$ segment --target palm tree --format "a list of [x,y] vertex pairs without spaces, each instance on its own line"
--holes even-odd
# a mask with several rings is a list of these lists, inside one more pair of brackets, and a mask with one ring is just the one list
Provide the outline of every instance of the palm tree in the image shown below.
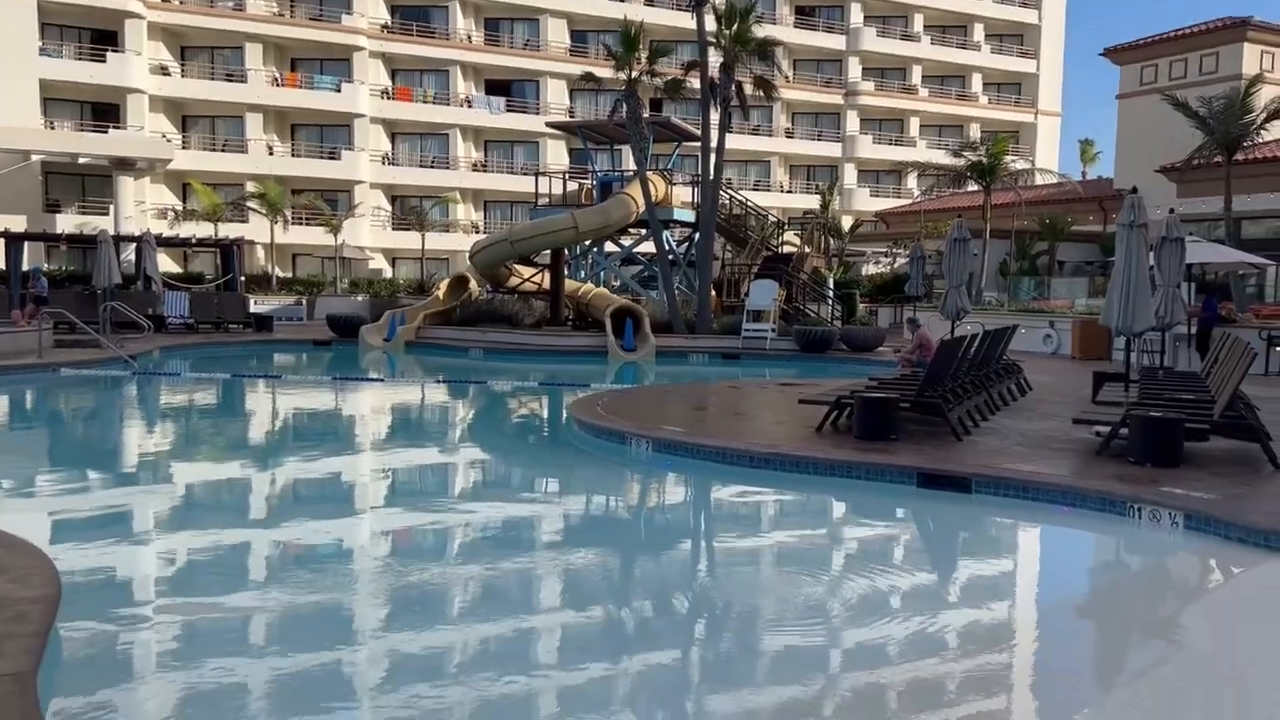
[[1089,173],[1100,161],[1103,153],[1097,146],[1096,141],[1091,138],[1086,137],[1078,140],[1078,156],[1081,167],[1081,175],[1080,179],[1083,181],[1088,179]]
[[341,262],[341,237],[347,222],[361,216],[358,212],[360,202],[340,211],[324,206],[318,223],[334,240],[335,263],[334,288],[335,294],[341,294],[342,283]]
[[[699,108],[699,131],[700,135],[699,158],[699,197],[707,198],[712,195],[714,186],[711,175],[705,171],[712,164],[712,130],[709,120],[714,102],[711,88],[710,65],[710,44],[706,22],[706,10],[709,0],[693,0],[691,8],[695,21],[695,34],[698,52]],[[714,213],[701,213],[698,219],[698,244],[695,250],[695,266],[697,286],[695,332],[701,334],[712,333],[714,324],[712,294],[714,253],[716,236],[716,219]]]
[[1260,94],[1267,82],[1266,76],[1260,72],[1240,86],[1229,88],[1217,94],[1190,99],[1178,93],[1161,93],[1163,102],[1185,120],[1202,138],[1182,161],[1184,167],[1221,164],[1223,168],[1223,218],[1228,246],[1237,247],[1239,238],[1233,211],[1234,189],[1234,168],[1243,152],[1265,140],[1280,119],[1280,96],[1262,101]]
[[419,203],[409,206],[401,213],[391,212],[393,219],[402,223],[411,231],[419,235],[420,243],[420,271],[423,282],[427,281],[427,234],[447,228],[452,220],[448,217],[441,218],[436,216],[436,212],[442,208],[447,208],[461,203],[460,195],[456,192],[447,194],[429,203]]
[[1066,183],[1078,189],[1076,183],[1069,177],[1057,171],[1022,164],[1011,153],[1012,137],[1002,134],[994,134],[975,140],[969,140],[948,150],[949,162],[907,161],[899,164],[900,168],[919,177],[926,175],[937,179],[930,188],[945,192],[965,191],[975,186],[982,194],[982,215],[983,233],[980,269],[971,292],[974,304],[980,303],[986,282],[989,262],[988,251],[991,238],[992,198],[996,189],[1009,189],[1020,194],[1020,187],[1035,184],[1041,180]]
[[268,264],[270,275],[270,290],[275,293],[277,287],[276,256],[276,228],[280,227],[286,233],[289,227],[291,210],[305,207],[314,209],[321,206],[314,197],[292,195],[278,180],[272,179],[253,180],[250,189],[239,202],[242,207],[264,218],[269,224]]
[[1056,273],[1056,259],[1058,250],[1061,243],[1068,242],[1075,223],[1073,219],[1060,215],[1048,215],[1035,220],[1039,232],[1040,240],[1046,244],[1044,251],[1047,262],[1048,277],[1052,278]]
[[834,270],[838,273],[843,271],[846,261],[848,248],[854,236],[865,224],[864,219],[855,219],[847,228],[843,223],[838,206],[839,188],[838,183],[832,182],[820,190],[818,208],[805,210],[801,216],[807,219],[803,236],[803,240],[807,248],[829,260],[835,255],[836,259]]
[[[719,207],[719,190],[724,178],[725,149],[733,110],[737,108],[745,118],[750,104],[749,97],[756,96],[768,103],[775,103],[781,94],[775,79],[783,71],[778,56],[782,45],[780,41],[763,33],[764,23],[756,0],[744,0],[711,5],[716,28],[707,39],[708,51],[713,48],[721,59],[713,76],[700,48],[699,58],[689,60],[684,67],[685,76],[698,73],[704,97],[717,108],[718,123],[713,169],[700,194],[700,207],[713,210],[699,215],[699,245],[697,249],[697,265],[699,273],[706,272],[708,281],[704,291],[701,274],[699,278],[699,309],[706,305],[708,323],[710,319],[710,267],[713,261],[716,223],[715,209]],[[710,114],[703,109],[703,147],[709,139]],[[708,175],[705,164],[701,171],[704,178]]]
[[648,40],[643,22],[624,18],[619,28],[617,44],[602,43],[602,49],[612,77],[607,79],[590,71],[583,72],[575,81],[575,87],[602,90],[617,86],[619,96],[610,109],[609,118],[614,119],[621,115],[624,120],[630,148],[642,191],[651,236],[654,240],[659,277],[674,332],[683,333],[685,328],[673,277],[669,249],[663,241],[666,231],[658,215],[648,180],[648,172],[651,149],[651,135],[646,123],[648,98],[655,97],[672,100],[685,98],[689,91],[685,78],[669,75],[663,68],[674,56],[675,50],[671,44]]
[[235,201],[227,201],[211,187],[201,182],[193,180],[188,182],[190,193],[187,204],[168,213],[168,226],[173,229],[187,223],[206,223],[211,225],[215,236],[219,235],[219,229],[222,224],[235,221],[241,212]]

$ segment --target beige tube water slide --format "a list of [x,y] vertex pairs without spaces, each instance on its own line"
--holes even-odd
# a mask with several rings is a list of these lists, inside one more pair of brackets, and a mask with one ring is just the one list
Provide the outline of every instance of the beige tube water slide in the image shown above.
[[[518,260],[534,257],[545,252],[607,237],[631,225],[643,216],[645,207],[640,181],[636,179],[602,203],[518,224],[478,240],[470,249],[469,262],[478,274],[492,286],[519,293],[550,294],[551,276],[547,268],[521,264]],[[565,297],[574,309],[602,322],[605,326],[609,356],[612,361],[652,360],[657,350],[647,313],[638,305],[591,284],[565,279]],[[662,204],[670,201],[671,188],[667,180],[656,172],[647,176],[654,202]],[[627,320],[631,321],[635,349],[623,350],[622,345]]]

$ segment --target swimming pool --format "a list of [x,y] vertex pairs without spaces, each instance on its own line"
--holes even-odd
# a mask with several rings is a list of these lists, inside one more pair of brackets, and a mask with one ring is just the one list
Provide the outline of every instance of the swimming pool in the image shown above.
[[[45,548],[65,578],[57,648],[47,662],[51,719],[182,719],[611,718],[1040,718],[1111,717],[1118,692],[1169,698],[1177,683],[1142,689],[1177,660],[1207,672],[1235,651],[1231,633],[1188,645],[1188,618],[1274,562],[1272,554],[1201,536],[1161,537],[1108,517],[1046,506],[722,467],[669,458],[634,460],[564,424],[563,407],[609,374],[600,364],[556,358],[485,361],[423,353],[394,369],[363,364],[355,349],[281,346],[195,349],[149,358],[147,367],[191,376],[0,378],[0,526]],[[867,372],[866,366],[805,361],[710,362],[659,362],[658,381],[677,382],[753,377],[845,377]],[[232,371],[295,376],[377,374],[460,382],[327,383],[198,377]],[[1271,717],[1240,710],[1249,685],[1218,684],[1234,693],[1233,718]]]

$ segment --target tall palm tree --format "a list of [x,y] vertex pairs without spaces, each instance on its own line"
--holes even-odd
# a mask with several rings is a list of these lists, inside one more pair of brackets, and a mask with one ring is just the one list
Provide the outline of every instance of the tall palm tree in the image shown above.
[[975,186],[982,194],[982,216],[983,231],[980,268],[971,291],[973,303],[980,303],[986,282],[989,263],[988,250],[991,239],[992,200],[994,192],[999,189],[1010,189],[1019,194],[1021,187],[1035,184],[1039,181],[1060,182],[1079,188],[1071,178],[1057,171],[1023,164],[1011,154],[1012,137],[1002,134],[994,134],[975,140],[969,140],[948,150],[949,162],[908,161],[898,164],[902,170],[913,173],[918,177],[926,175],[937,179],[930,188],[945,192],[965,191]]
[[269,234],[268,263],[270,275],[270,291],[275,292],[277,288],[276,241],[277,226],[286,233],[290,225],[290,214],[292,210],[304,207],[316,209],[319,205],[315,198],[293,195],[276,179],[262,179],[253,181],[250,189],[239,202],[241,206],[265,219],[269,224]]
[[1219,93],[1190,99],[1178,93],[1161,93],[1163,102],[1185,120],[1200,136],[1200,141],[1182,160],[1184,167],[1221,163],[1223,168],[1223,218],[1228,246],[1238,247],[1239,235],[1234,220],[1233,191],[1234,168],[1243,152],[1265,140],[1280,119],[1280,96],[1263,101],[1260,94],[1267,81],[1265,74],[1257,73],[1241,86],[1229,88]]
[[685,333],[685,327],[673,276],[669,249],[662,240],[667,232],[658,215],[648,180],[649,162],[652,148],[651,134],[646,123],[648,99],[655,97],[672,100],[685,98],[688,94],[688,83],[684,78],[670,75],[663,68],[674,56],[675,50],[672,45],[658,41],[650,42],[643,22],[624,18],[619,28],[616,44],[602,43],[602,49],[612,77],[606,78],[587,70],[574,81],[576,87],[599,90],[618,89],[620,95],[609,110],[610,119],[623,118],[633,159],[643,195],[650,232],[654,240],[659,278],[675,333]]
[[442,208],[447,208],[460,204],[461,199],[458,193],[449,193],[428,203],[420,203],[409,206],[401,213],[391,212],[393,219],[402,223],[411,231],[417,234],[420,240],[420,271],[423,282],[427,281],[427,234],[447,228],[452,221],[449,217],[441,218],[436,216],[436,212]]
[[172,229],[187,223],[206,223],[211,225],[215,236],[219,235],[220,226],[238,219],[242,212],[235,202],[226,200],[211,187],[199,181],[192,180],[188,182],[189,192],[188,203],[168,213],[168,225]]
[[[706,10],[710,0],[693,0],[691,8],[695,21],[695,34],[698,52],[699,110],[699,198],[707,198],[712,195],[714,186],[711,175],[706,170],[712,163],[712,148],[713,134],[709,120],[714,105],[711,87],[710,64],[710,44],[706,21]],[[714,280],[713,269],[716,234],[716,219],[714,213],[700,213],[698,219],[698,243],[695,249],[697,295],[696,300],[695,332],[701,334],[711,333],[714,328],[712,286]]]
[[339,211],[325,206],[319,219],[319,225],[333,238],[335,254],[334,289],[335,294],[341,294],[342,290],[341,253],[341,237],[347,223],[352,220],[360,217],[359,209],[360,202]]
[[855,234],[861,230],[865,223],[864,219],[855,219],[849,226],[845,226],[838,206],[839,198],[839,185],[833,182],[820,189],[818,207],[804,211],[801,216],[807,220],[802,238],[808,250],[821,255],[829,261],[835,255],[835,265],[834,270],[838,273],[843,271],[847,257],[848,248]]
[[[725,149],[733,110],[737,109],[745,119],[752,95],[770,103],[775,103],[781,94],[775,79],[783,71],[779,57],[782,42],[764,33],[764,23],[756,0],[740,0],[711,5],[716,28],[707,37],[708,50],[714,49],[720,60],[713,74],[700,49],[699,58],[685,62],[684,76],[698,73],[704,96],[717,108],[718,123],[713,168],[700,196],[700,207],[712,209],[699,215],[698,271],[709,273],[714,257],[716,210],[719,206],[719,191],[724,178]],[[710,313],[710,282],[704,290],[699,276],[699,307],[706,306],[709,321]],[[704,148],[709,135],[710,115],[703,110]],[[705,164],[701,169],[703,176],[708,175]]]
[[1103,153],[1097,146],[1096,141],[1091,138],[1086,137],[1078,139],[1078,157],[1081,168],[1080,179],[1083,181],[1088,179],[1089,173],[1100,161]]

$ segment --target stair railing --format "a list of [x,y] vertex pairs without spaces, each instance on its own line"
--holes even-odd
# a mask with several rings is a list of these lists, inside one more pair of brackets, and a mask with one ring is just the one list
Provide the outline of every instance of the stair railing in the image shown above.
[[102,304],[99,309],[99,328],[103,329],[105,335],[110,337],[112,325],[111,318],[112,311],[120,311],[127,317],[140,325],[142,332],[135,335],[121,335],[117,340],[135,339],[145,337],[154,333],[155,329],[153,324],[143,316],[128,306],[118,301],[109,301]]
[[46,308],[36,317],[37,329],[37,358],[44,359],[44,331],[46,319],[52,326],[52,316],[59,316],[64,317],[77,327],[97,339],[102,346],[114,352],[134,369],[138,369],[137,362],[118,346],[88,326],[69,312],[60,308]]

